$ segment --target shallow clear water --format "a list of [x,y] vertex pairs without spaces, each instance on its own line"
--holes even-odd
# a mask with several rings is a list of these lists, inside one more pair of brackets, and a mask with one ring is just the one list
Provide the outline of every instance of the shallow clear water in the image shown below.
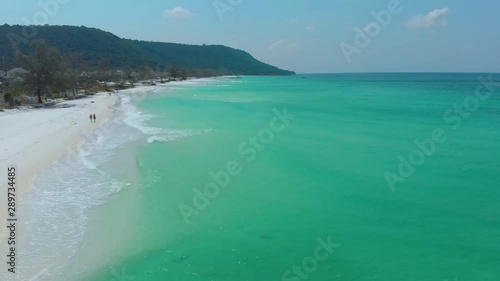
[[[172,85],[146,96],[125,98],[120,126],[109,126],[115,129],[105,143],[120,139],[105,162],[93,160],[101,174],[90,168],[86,173],[89,183],[69,184],[75,189],[84,188],[86,192],[67,189],[68,201],[87,202],[83,198],[99,203],[80,212],[87,218],[80,222],[72,209],[68,218],[86,227],[78,249],[64,269],[64,280],[360,280],[497,280],[500,275],[499,260],[500,208],[497,201],[500,195],[500,118],[498,93],[481,88],[482,98],[476,97],[479,74],[339,74],[284,77],[244,77],[240,79],[224,78]],[[331,241],[335,246],[325,259],[314,258],[319,241]],[[465,102],[462,112],[454,112],[454,105]],[[72,226],[67,235],[80,229]]]

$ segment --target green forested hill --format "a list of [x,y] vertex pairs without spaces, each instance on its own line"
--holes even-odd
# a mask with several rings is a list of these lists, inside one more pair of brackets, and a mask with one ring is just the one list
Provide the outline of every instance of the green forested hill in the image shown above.
[[208,69],[213,70],[220,74],[249,75],[290,75],[294,72],[283,70],[259,61],[246,52],[224,46],[214,45],[202,45],[204,46],[139,41],[119,38],[111,33],[92,28],[67,26],[36,26],[36,36],[32,38],[26,37],[27,32],[33,31],[23,26],[2,25],[0,29],[0,56],[5,58],[6,69],[16,66],[14,43],[21,52],[28,54],[33,52],[30,42],[33,38],[44,40],[48,45],[56,48],[64,54],[78,53],[83,64],[88,68],[94,69],[98,68],[105,69],[129,68],[134,69],[145,66],[162,68],[169,67],[177,67],[189,69]]

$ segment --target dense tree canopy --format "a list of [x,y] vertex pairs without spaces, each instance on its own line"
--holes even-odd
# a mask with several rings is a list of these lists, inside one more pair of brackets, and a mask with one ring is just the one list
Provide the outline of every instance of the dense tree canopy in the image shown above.
[[[139,69],[145,65],[154,69],[158,68],[167,69],[174,67],[182,69],[190,74],[196,73],[202,76],[229,75],[289,75],[295,73],[277,68],[259,61],[246,52],[223,46],[213,45],[205,45],[201,46],[165,43],[150,42],[122,39],[110,33],[93,28],[66,26],[18,26],[2,25],[0,29],[0,56],[5,57],[6,69],[16,66],[15,54],[18,50],[27,55],[33,55],[36,50],[32,43],[33,39],[44,40],[48,45],[57,49],[65,56],[72,54],[80,54],[79,61],[88,69],[122,69],[126,68]],[[37,32],[34,38],[26,37],[28,27]]]
[[61,79],[57,79],[58,77],[57,72],[61,72],[61,56],[58,50],[47,46],[46,43],[40,40],[35,40],[32,44],[35,53],[31,56],[26,56],[19,52],[17,54],[17,59],[22,66],[29,71],[26,75],[26,81],[29,88],[31,90],[36,94],[39,103],[42,103],[42,94],[47,93],[51,87],[57,87],[58,84],[63,83]]

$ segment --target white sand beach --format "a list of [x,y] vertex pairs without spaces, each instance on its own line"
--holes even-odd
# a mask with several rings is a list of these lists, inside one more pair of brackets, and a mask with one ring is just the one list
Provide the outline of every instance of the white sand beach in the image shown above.
[[[63,102],[54,107],[39,109],[17,109],[0,112],[0,170],[4,174],[0,175],[1,183],[7,183],[7,167],[12,165],[17,169],[16,181],[17,185],[16,194],[18,203],[22,194],[31,188],[31,182],[36,176],[36,172],[47,167],[70,149],[83,143],[82,134],[87,133],[103,125],[108,119],[118,98],[117,94],[100,93],[95,95],[77,100]],[[4,224],[6,217],[6,204],[7,196],[5,188],[6,184],[2,184],[0,195],[0,221]],[[5,238],[5,229],[3,226],[0,230],[0,246]],[[97,118],[96,123],[90,123],[89,115],[95,113]]]
[[[69,165],[73,165],[74,155],[87,148],[87,144],[91,146],[101,144],[99,137],[112,131],[116,126],[109,126],[115,116],[129,116],[128,107],[123,105],[135,96],[153,92],[160,87],[140,86],[110,94],[102,93],[76,100],[59,103],[55,106],[41,109],[21,108],[0,112],[0,170],[4,172],[0,176],[0,181],[4,183],[0,188],[0,222],[5,225],[7,217],[7,167],[12,166],[16,167],[16,215],[19,220],[16,239],[22,246],[18,247],[17,255],[23,262],[18,264],[19,275],[14,280],[36,280],[40,276],[48,274],[48,269],[67,260],[73,253],[68,245],[79,239],[81,218],[78,213],[71,213],[70,208],[82,202],[73,197],[68,205],[57,205],[63,209],[53,209],[56,214],[63,214],[76,222],[77,227],[70,223],[61,226],[70,229],[71,235],[69,242],[61,244],[61,248],[53,251],[43,248],[45,241],[38,241],[34,236],[40,229],[40,225],[36,226],[37,223],[54,225],[55,221],[47,221],[47,210],[42,207],[54,203],[41,195],[53,192],[52,186],[45,184],[44,173],[60,160]],[[7,234],[6,227],[1,227],[0,232],[0,252],[5,253]],[[89,115],[96,113],[97,123],[90,122]],[[111,183],[108,189],[120,188],[120,183]],[[1,281],[6,271],[4,264],[0,273]],[[32,253],[42,249],[43,255],[38,254],[32,257]],[[68,189],[58,191],[62,197]],[[54,234],[54,241],[59,241],[60,237]],[[63,182],[70,182],[72,178],[64,178]],[[54,260],[55,256],[61,260]],[[55,272],[60,273],[58,268]]]

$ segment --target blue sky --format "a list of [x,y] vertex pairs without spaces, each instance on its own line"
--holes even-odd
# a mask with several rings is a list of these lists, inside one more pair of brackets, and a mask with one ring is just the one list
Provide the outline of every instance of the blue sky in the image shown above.
[[[280,67],[303,73],[340,72],[500,72],[500,36],[498,36],[500,1],[494,0],[461,1],[451,0],[298,0],[146,0],[40,0],[4,1],[0,14],[2,23],[15,24],[32,23],[36,21],[53,25],[72,25],[94,27],[111,32],[120,37],[143,40],[197,44],[221,44],[245,50],[258,59]],[[40,3],[57,3],[57,8],[45,11]],[[386,15],[385,20],[377,20],[374,14]],[[368,40],[360,40],[364,35]],[[45,19],[41,13],[48,15]]]

